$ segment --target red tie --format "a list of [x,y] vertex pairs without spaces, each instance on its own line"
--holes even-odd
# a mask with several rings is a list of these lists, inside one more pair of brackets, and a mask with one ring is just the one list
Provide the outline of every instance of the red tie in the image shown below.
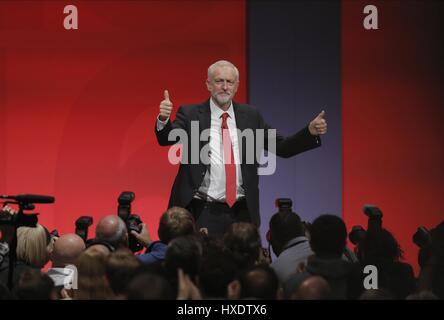
[[225,174],[226,182],[226,201],[229,206],[232,207],[236,200],[236,166],[234,160],[234,155],[228,126],[227,121],[227,117],[230,115],[226,112],[222,114],[222,135],[224,155]]

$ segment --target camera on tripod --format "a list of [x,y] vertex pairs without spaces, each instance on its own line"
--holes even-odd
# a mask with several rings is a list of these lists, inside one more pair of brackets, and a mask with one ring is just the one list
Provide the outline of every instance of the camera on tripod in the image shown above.
[[142,229],[142,221],[139,215],[131,213],[131,204],[134,200],[135,196],[134,192],[125,191],[120,194],[118,201],[118,215],[125,223],[128,231],[128,235],[129,247],[131,251],[136,252],[140,251],[143,247],[134,236],[130,231],[134,231],[140,233]]

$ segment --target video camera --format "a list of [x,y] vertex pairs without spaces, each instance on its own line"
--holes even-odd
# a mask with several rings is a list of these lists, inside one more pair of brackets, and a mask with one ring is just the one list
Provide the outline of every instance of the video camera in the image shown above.
[[382,220],[383,214],[381,210],[377,206],[369,204],[363,205],[363,212],[368,218],[368,225],[366,230],[360,225],[353,226],[351,231],[349,234],[349,239],[354,245],[358,245],[363,240],[365,236],[368,231],[376,230],[380,230],[382,227]]
[[26,210],[35,210],[35,204],[55,203],[54,197],[50,196],[27,194],[12,196],[4,195],[0,195],[0,199],[7,199],[3,203],[3,209],[9,204],[17,204],[19,208],[17,212],[15,213],[8,212],[4,210],[0,210],[0,226],[7,226],[12,228],[11,239],[10,238],[9,249],[8,289],[12,289],[13,277],[16,260],[17,236],[17,229],[20,227],[36,227],[38,220],[38,213],[26,214],[23,212]]
[[120,194],[118,201],[118,215],[125,223],[128,231],[128,235],[129,247],[131,251],[136,252],[140,251],[143,247],[138,241],[131,233],[132,230],[140,234],[142,221],[139,215],[131,213],[131,204],[135,198],[135,192],[125,191]]
[[23,226],[31,227],[35,227],[38,221],[38,213],[26,214],[25,215],[24,211],[33,210],[35,209],[35,204],[40,203],[53,203],[55,199],[50,196],[35,195],[29,194],[25,194],[21,195],[12,196],[4,195],[0,195],[0,199],[7,199],[3,203],[3,208],[9,204],[18,204],[19,208],[17,214],[7,214],[5,213],[0,215],[0,225],[12,225],[17,228]]

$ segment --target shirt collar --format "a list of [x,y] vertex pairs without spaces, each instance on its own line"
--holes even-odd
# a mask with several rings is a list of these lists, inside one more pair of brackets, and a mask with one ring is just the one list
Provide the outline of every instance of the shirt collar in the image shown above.
[[309,241],[308,240],[308,238],[304,236],[300,236],[295,238],[294,238],[287,242],[285,246],[283,247],[286,248],[287,248],[299,242],[301,243]]
[[231,102],[229,107],[227,111],[223,111],[220,107],[219,108],[213,100],[213,98],[210,98],[210,106],[211,114],[216,116],[217,118],[221,118],[222,114],[225,112],[227,112],[228,113],[230,118],[233,119],[234,119],[234,112],[233,103]]

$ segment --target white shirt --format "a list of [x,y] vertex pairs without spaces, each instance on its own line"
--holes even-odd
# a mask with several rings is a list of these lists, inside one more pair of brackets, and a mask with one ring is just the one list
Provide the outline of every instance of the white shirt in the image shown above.
[[71,286],[74,284],[73,282],[75,278],[74,270],[69,268],[50,268],[47,273],[47,274],[54,282],[55,287],[60,286],[64,286],[70,284]]
[[[225,190],[226,188],[225,169],[223,153],[222,129],[222,115],[225,111],[221,110],[210,98],[210,104],[211,118],[209,148],[210,146],[210,168],[205,174],[202,184],[198,190],[198,194],[193,196],[203,199],[206,195],[208,201],[225,201]],[[242,178],[239,154],[239,148],[236,121],[232,103],[226,112],[229,114],[227,122],[233,147],[234,159],[236,166],[236,198],[244,197],[245,193],[242,187]],[[158,132],[163,129],[168,120],[161,122],[158,118],[157,127]]]

